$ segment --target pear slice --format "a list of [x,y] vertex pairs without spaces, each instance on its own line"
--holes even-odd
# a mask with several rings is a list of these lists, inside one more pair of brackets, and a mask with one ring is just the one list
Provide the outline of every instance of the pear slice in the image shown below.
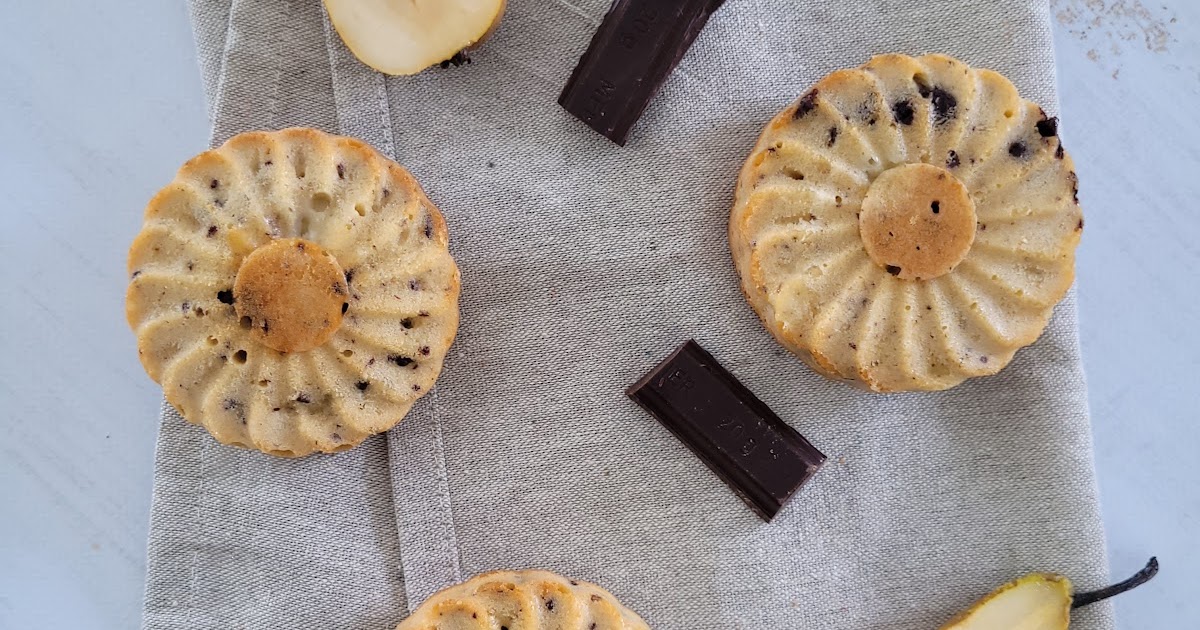
[[323,0],[335,29],[352,53],[365,64],[383,73],[394,75],[411,75],[452,57],[482,41],[500,21],[506,0]]
[[1066,630],[1069,626],[1071,609],[1088,605],[1130,590],[1150,580],[1158,571],[1157,558],[1151,558],[1147,565],[1131,578],[1114,585],[1094,591],[1074,595],[1070,580],[1062,575],[1045,573],[1035,573],[1005,584],[976,603],[969,609],[944,626],[941,630]]
[[1071,582],[1061,575],[1040,573],[1026,576],[1002,586],[978,602],[967,611],[942,628],[945,630],[1065,630],[1069,624],[1072,595]]

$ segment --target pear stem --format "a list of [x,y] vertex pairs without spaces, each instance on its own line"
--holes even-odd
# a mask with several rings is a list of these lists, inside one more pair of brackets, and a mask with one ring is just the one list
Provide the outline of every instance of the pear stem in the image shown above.
[[1150,580],[1157,574],[1159,567],[1156,557],[1152,557],[1144,568],[1128,579],[1113,585],[1093,591],[1073,595],[1072,609],[1083,607],[1128,591]]

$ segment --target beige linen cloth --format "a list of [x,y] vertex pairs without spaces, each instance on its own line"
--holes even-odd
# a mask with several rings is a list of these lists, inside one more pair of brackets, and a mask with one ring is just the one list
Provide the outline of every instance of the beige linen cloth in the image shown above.
[[[873,395],[818,378],[770,338],[740,294],[725,237],[735,175],[765,122],[824,74],[883,52],[944,52],[1010,76],[1024,95],[1056,110],[1055,74],[1046,0],[730,0],[715,16],[646,112],[626,148],[617,147],[562,111],[555,100],[608,7],[607,0],[511,0],[503,23],[466,66],[389,79],[358,63],[330,29],[319,0],[190,0],[216,144],[243,130],[304,125],[363,138],[410,169],[445,215],[462,273],[462,327],[437,386],[396,429],[344,454],[284,460],[219,445],[166,407],[158,447],[144,626],[153,629],[389,629],[435,590],[484,571],[537,566],[605,585],[658,629],[916,629],[936,627],[993,587],[1028,570],[1060,570],[1088,588],[1107,580],[1073,296],[1063,302],[1046,334],[1001,374],[937,394]],[[830,456],[828,462],[771,524],[763,523],[682,444],[622,394],[625,388],[688,337],[695,337],[779,414]],[[1080,630],[1112,628],[1110,607],[1101,603],[1074,616]]]

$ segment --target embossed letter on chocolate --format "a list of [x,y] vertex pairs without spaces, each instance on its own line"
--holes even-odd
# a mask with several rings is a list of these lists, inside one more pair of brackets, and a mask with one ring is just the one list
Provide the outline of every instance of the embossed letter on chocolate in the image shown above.
[[689,340],[625,392],[677,436],[765,520],[770,521],[787,501],[817,470],[826,458],[801,435],[783,421],[693,340]]

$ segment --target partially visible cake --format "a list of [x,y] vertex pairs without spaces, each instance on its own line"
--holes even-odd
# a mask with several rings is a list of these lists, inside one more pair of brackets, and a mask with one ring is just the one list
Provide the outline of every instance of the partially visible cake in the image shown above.
[[166,398],[186,420],[204,426],[219,441],[285,457],[344,450],[395,425],[434,384],[458,326],[459,272],[450,254],[444,219],[407,171],[362,142],[309,129],[245,133],[191,159],[147,205],[143,227],[130,249],[126,311],[146,373],[163,386]]
[[413,614],[398,625],[396,630],[648,630],[648,626],[638,615],[622,605],[611,593],[596,585],[568,578],[543,570],[496,571],[481,575],[437,593],[425,601]]
[[882,55],[859,68],[833,72],[768,123],[739,177],[729,228],[730,245],[745,295],[772,335],[821,374],[878,392],[947,389],[971,377],[994,374],[1007,365],[1017,350],[1037,340],[1074,279],[1074,255],[1083,226],[1073,165],[1058,136],[1057,120],[1018,95],[1016,88],[999,73],[972,68],[947,56]]

